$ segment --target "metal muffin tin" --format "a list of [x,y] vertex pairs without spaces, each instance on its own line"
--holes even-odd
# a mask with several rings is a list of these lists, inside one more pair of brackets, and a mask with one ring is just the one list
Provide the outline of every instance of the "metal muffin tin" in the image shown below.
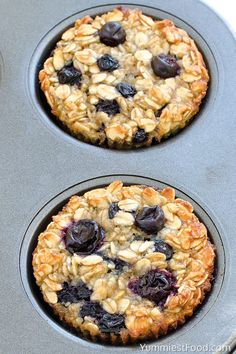
[[[138,345],[125,347],[109,346],[89,342],[76,336],[61,324],[42,301],[38,290],[33,281],[31,266],[31,254],[36,242],[37,233],[44,227],[50,218],[73,193],[82,193],[88,189],[107,184],[117,178],[128,184],[148,184],[160,188],[168,184],[176,188],[177,195],[188,200],[194,205],[196,213],[208,228],[210,237],[216,246],[217,264],[213,289],[195,315],[177,330],[149,344],[165,345],[170,353],[174,352],[173,346],[183,347],[181,353],[186,352],[186,346],[209,346],[209,353],[216,352],[216,346],[225,344],[232,347],[225,349],[224,353],[233,353],[236,343],[236,317],[235,294],[236,244],[234,240],[234,212],[235,208],[234,185],[236,174],[234,151],[236,147],[234,110],[236,97],[235,39],[225,24],[210,8],[196,0],[136,0],[135,4],[128,0],[123,0],[122,4],[112,0],[100,1],[88,0],[84,2],[76,0],[32,2],[11,0],[1,9],[0,78],[1,132],[2,170],[1,177],[2,202],[1,209],[2,222],[1,243],[1,301],[2,323],[0,352],[5,354],[98,353],[139,353],[141,349]],[[78,141],[56,126],[38,86],[37,74],[45,58],[63,31],[78,18],[86,14],[93,15],[107,11],[118,5],[141,8],[144,13],[159,18],[170,18],[193,37],[204,55],[211,75],[210,87],[199,114],[190,125],[177,135],[158,145],[142,149],[127,151],[108,150]]]

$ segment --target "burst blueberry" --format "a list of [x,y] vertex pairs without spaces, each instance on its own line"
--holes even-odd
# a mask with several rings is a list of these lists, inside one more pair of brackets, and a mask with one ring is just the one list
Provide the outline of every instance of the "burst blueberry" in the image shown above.
[[115,266],[115,270],[118,270],[116,271],[121,272],[125,266],[128,267],[129,267],[129,263],[126,262],[118,258],[111,258],[105,255],[100,252],[97,252],[96,254],[102,257],[104,261],[111,263],[113,263]]
[[156,206],[149,207],[145,207],[138,212],[135,216],[135,225],[142,230],[150,234],[151,233],[156,233],[161,230],[164,226],[165,220],[164,213],[160,206],[156,205]]
[[108,22],[104,25],[102,27],[99,32],[100,41],[104,44],[111,47],[115,47],[119,45],[124,43],[126,39],[126,33],[122,26],[117,22],[113,21],[109,22]]
[[129,263],[126,262],[118,258],[113,258],[115,259],[111,259],[115,266],[115,269],[119,272],[121,272],[122,271],[124,267],[129,267]]
[[98,302],[92,301],[86,301],[82,306],[80,310],[80,315],[83,319],[85,316],[89,316],[94,318],[97,319],[101,318],[105,313],[105,311]]
[[89,301],[82,305],[81,309],[80,310],[80,315],[83,319],[85,316],[89,316],[95,319],[101,331],[105,333],[118,333],[125,325],[124,320],[124,316],[119,314],[110,314],[104,310],[98,302]]
[[119,333],[121,329],[125,326],[124,316],[122,315],[117,314],[113,314],[105,313],[102,318],[98,320],[98,323],[101,331],[105,333]]
[[89,300],[92,292],[83,281],[79,281],[77,285],[73,285],[67,282],[65,282],[64,281],[62,290],[61,290],[57,292],[58,300],[60,303],[64,304],[68,302],[71,303],[76,303],[80,301],[81,300]]
[[154,246],[155,248],[155,252],[159,252],[165,254],[166,256],[166,260],[170,260],[172,258],[173,252],[173,248],[168,244],[164,241],[162,240],[155,240]]
[[92,253],[98,249],[101,245],[105,235],[105,231],[94,221],[87,219],[82,219],[77,222],[71,224],[68,228],[65,233],[65,247],[71,254],[76,253],[80,255],[88,255]]
[[107,113],[109,116],[114,115],[120,113],[120,109],[119,105],[116,100],[99,100],[98,104],[96,106],[96,111],[98,112],[102,112]]
[[79,87],[81,83],[82,75],[81,71],[77,69],[72,65],[74,64],[70,64],[65,66],[60,70],[59,70],[57,74],[59,83],[62,84],[76,85]]
[[119,68],[119,64],[118,60],[117,60],[110,55],[109,54],[105,54],[97,60],[97,64],[100,70],[102,71],[106,71],[111,72]]
[[117,202],[112,202],[114,203],[111,203],[109,207],[108,212],[109,219],[113,219],[119,210],[120,210]]
[[147,139],[148,138],[148,134],[146,133],[144,129],[138,128],[138,129],[135,133],[133,137],[132,143],[133,142],[135,144],[140,144],[144,143]]
[[117,91],[121,93],[122,96],[126,98],[131,97],[133,97],[137,92],[135,88],[129,84],[128,83],[120,82],[122,83],[118,83],[116,86]]
[[161,78],[165,79],[177,76],[180,72],[180,68],[177,62],[177,60],[175,56],[160,54],[159,56],[155,56],[152,58],[151,65],[154,73]]
[[175,276],[171,273],[165,270],[153,269],[148,272],[142,276],[134,279],[129,282],[128,287],[132,292],[142,297],[154,302],[156,305],[163,306],[168,296],[172,294],[176,294],[177,290],[176,285],[176,280]]

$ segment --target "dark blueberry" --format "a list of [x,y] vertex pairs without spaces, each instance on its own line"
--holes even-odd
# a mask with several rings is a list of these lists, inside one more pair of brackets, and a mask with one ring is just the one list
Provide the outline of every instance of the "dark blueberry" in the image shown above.
[[98,324],[101,331],[107,333],[117,333],[125,326],[124,317],[123,315],[113,314],[105,313],[102,318],[98,320]]
[[113,315],[106,312],[101,306],[98,302],[88,301],[90,302],[86,302],[81,308],[80,311],[80,315],[83,319],[86,315],[92,317],[97,320],[98,325],[100,328],[102,332],[111,332],[115,333],[119,332],[121,328],[125,326],[124,320],[124,316],[115,314]]
[[137,92],[135,88],[127,83],[120,83],[116,85],[116,90],[117,88],[118,92],[120,92],[122,96],[126,98],[131,97],[133,97]]
[[100,100],[96,106],[96,111],[99,112],[103,112],[108,114],[109,115],[114,115],[120,113],[120,110],[119,105],[116,100]]
[[103,71],[107,71],[111,72],[115,70],[119,67],[119,63],[118,60],[117,60],[110,55],[109,54],[105,54],[97,60],[97,64],[100,70]]
[[71,64],[69,65],[65,66],[60,70],[59,70],[57,74],[58,78],[60,84],[64,84],[75,85],[80,86],[82,75],[81,71],[77,69]]
[[115,269],[120,272],[121,271],[122,271],[125,266],[128,267],[129,267],[129,263],[126,262],[118,258],[115,258],[110,260],[114,263],[115,267]]
[[111,203],[109,207],[108,212],[109,219],[113,219],[117,212],[120,210],[117,202],[112,202],[114,203]]
[[138,241],[143,240],[143,237],[140,235],[134,235],[133,241]]
[[165,219],[163,210],[157,205],[155,206],[149,207],[145,207],[136,214],[135,219],[135,225],[142,230],[148,233],[156,233],[162,229],[164,227]]
[[155,112],[155,116],[158,117],[160,117],[162,113],[162,112],[166,106],[165,104],[164,106]]
[[158,252],[162,253],[166,255],[166,260],[170,260],[172,258],[173,252],[173,248],[168,244],[162,240],[156,240],[154,246],[155,244],[155,251]]
[[144,130],[144,129],[137,128],[139,129],[136,131],[132,141],[135,144],[139,144],[144,143],[147,139],[148,135],[147,134]]
[[105,311],[98,302],[90,301],[88,301],[83,304],[80,310],[80,315],[83,319],[85,316],[89,316],[94,318],[97,319],[101,318],[106,312]]
[[65,245],[67,250],[71,253],[76,253],[80,255],[88,255],[92,253],[98,249],[101,245],[105,235],[105,231],[94,221],[87,219],[83,219],[74,223],[69,226],[65,233]]
[[148,299],[154,302],[158,305],[163,306],[168,296],[177,292],[176,285],[176,280],[175,276],[171,273],[165,270],[153,269],[148,272],[142,276],[138,278],[134,279],[129,282],[128,287],[131,291],[140,296]]
[[125,42],[126,38],[126,32],[118,22],[115,22],[111,21],[113,22],[108,22],[104,25],[102,27],[99,32],[100,41],[104,44],[111,47],[115,47]]
[[[138,241],[142,240],[142,241],[146,240],[151,241],[155,241],[156,237],[156,235],[145,234],[143,235],[138,235],[133,238],[133,240]],[[135,218],[135,215],[134,216]]]
[[153,70],[156,75],[164,79],[177,76],[180,72],[180,68],[178,64],[177,65],[177,60],[175,56],[161,54],[158,56],[156,56],[152,58],[151,65]]
[[57,292],[57,294],[59,302],[64,304],[68,302],[72,303],[76,303],[81,300],[89,300],[92,292],[86,285],[83,281],[79,281],[79,283],[75,285],[65,282],[63,285],[63,289]]
[[103,252],[100,252],[96,253],[96,254],[102,257],[104,261],[111,262],[112,262],[112,259],[109,257],[103,254],[101,253]]
[[99,132],[104,132],[105,128],[106,128],[104,123],[101,123],[99,130]]
[[126,262],[118,258],[111,258],[100,253],[96,253],[99,255],[103,258],[104,261],[110,262],[114,263],[115,267],[116,270],[120,272],[121,271],[122,271],[125,266],[129,267],[129,263]]

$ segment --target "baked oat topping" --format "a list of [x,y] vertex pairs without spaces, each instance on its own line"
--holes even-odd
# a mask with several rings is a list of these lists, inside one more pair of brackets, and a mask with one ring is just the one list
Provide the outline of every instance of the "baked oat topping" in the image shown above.
[[118,148],[134,148],[151,145],[155,141],[159,142],[170,135],[185,127],[194,115],[198,112],[202,100],[206,93],[209,77],[203,58],[196,45],[184,30],[177,28],[171,20],[156,21],[145,15],[139,10],[117,8],[112,11],[93,18],[86,16],[76,21],[74,27],[70,28],[64,32],[53,53],[45,62],[43,68],[39,74],[40,84],[54,115],[68,128],[72,135],[87,142]]
[[38,243],[33,255],[33,265],[34,275],[45,300],[60,318],[83,335],[95,341],[99,340],[125,344],[130,342],[157,337],[164,334],[171,328],[175,328],[193,314],[194,309],[200,304],[211,287],[214,264],[214,247],[208,238],[206,228],[197,218],[190,203],[175,197],[175,191],[171,188],[167,187],[162,190],[157,190],[151,187],[137,185],[125,186],[119,181],[115,181],[106,187],[91,190],[80,196],[74,195],[59,213],[53,217],[51,222],[38,238]]

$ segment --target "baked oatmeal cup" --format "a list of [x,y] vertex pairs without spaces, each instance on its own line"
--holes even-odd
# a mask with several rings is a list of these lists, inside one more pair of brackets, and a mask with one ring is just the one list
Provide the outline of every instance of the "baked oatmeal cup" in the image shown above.
[[210,291],[213,278],[215,251],[207,235],[207,229],[197,218],[190,203],[175,197],[175,190],[168,187],[158,191],[152,187],[137,185],[125,186],[119,181],[115,181],[106,187],[88,191],[82,196],[74,195],[57,215],[53,216],[52,221],[39,236],[37,246],[33,253],[33,269],[36,280],[44,299],[52,308],[55,314],[64,322],[84,337],[94,341],[122,344],[156,338],[184,323],[187,318],[193,315],[195,309],[203,300],[206,293]]
[[112,11],[93,18],[86,16],[76,21],[74,26],[65,31],[50,57],[45,62],[43,68],[39,74],[40,84],[53,113],[70,133],[78,139],[98,145],[102,145],[120,149],[127,148],[136,148],[150,145],[154,142],[159,142],[186,126],[194,115],[199,111],[200,105],[206,93],[209,77],[203,58],[195,43],[184,30],[177,28],[171,20],[155,20],[145,15],[138,9],[131,9],[117,8]]

